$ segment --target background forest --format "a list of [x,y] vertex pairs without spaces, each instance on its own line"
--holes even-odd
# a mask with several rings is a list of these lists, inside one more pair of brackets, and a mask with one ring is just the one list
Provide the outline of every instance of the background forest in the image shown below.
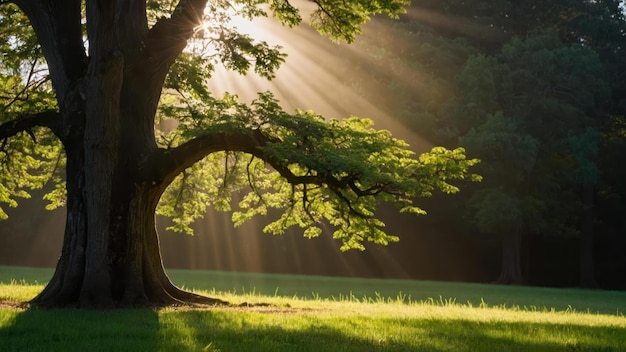
[[[616,289],[626,289],[626,85],[626,20],[623,0],[496,1],[419,0],[397,21],[376,18],[352,46],[340,45],[312,36],[308,28],[299,28],[300,42],[307,40],[308,56],[322,69],[341,80],[342,86],[315,84],[315,73],[302,68],[300,74],[326,95],[336,115],[355,111],[352,94],[369,103],[359,114],[371,116],[377,124],[408,140],[418,153],[434,145],[465,148],[468,156],[482,159],[475,171],[483,176],[483,182],[463,184],[461,193],[453,196],[435,196],[424,205],[429,215],[418,218],[388,214],[388,231],[400,235],[400,242],[384,247],[371,245],[366,252],[341,252],[329,236],[310,241],[295,233],[279,237],[261,234],[262,220],[253,221],[234,230],[227,214],[208,213],[195,227],[195,237],[160,230],[165,267],[316,274],[390,277]],[[0,264],[53,266],[61,244],[63,211],[43,212],[35,196],[10,213],[11,220],[0,223]],[[278,76],[274,83],[283,94],[281,101],[298,106],[297,99],[306,89],[285,84]],[[392,122],[377,120],[379,113],[392,118]]]

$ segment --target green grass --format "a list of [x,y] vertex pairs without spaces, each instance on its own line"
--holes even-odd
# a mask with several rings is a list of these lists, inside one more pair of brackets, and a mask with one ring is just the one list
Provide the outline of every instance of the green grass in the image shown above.
[[[516,287],[403,280],[383,280],[210,272],[169,271],[174,282],[232,302],[271,303],[270,307],[220,308],[205,310],[178,309],[91,311],[0,308],[0,351],[317,351],[626,351],[626,292],[614,292]],[[25,301],[35,296],[52,272],[39,269],[0,267],[0,300]]]
[[[295,297],[305,299],[327,299],[331,300],[388,298],[395,300],[400,296],[406,303],[425,301],[433,303],[447,303],[469,304],[474,306],[487,305],[491,307],[507,307],[513,309],[571,311],[621,315],[626,314],[626,292],[612,291],[547,288],[491,285],[465,283],[383,279],[371,279],[336,277],[288,275],[253,273],[240,273],[209,271],[169,270],[168,274],[178,286],[203,291],[215,291],[219,293],[253,294],[264,296]],[[0,266],[0,283],[16,282],[31,285],[41,285],[49,280],[53,273],[53,269]]]
[[492,285],[464,283],[405,280],[310,276],[196,271],[173,270],[168,273],[177,285],[207,291],[214,290],[220,292],[255,293],[260,295],[308,298],[335,299],[353,298],[357,299],[382,297],[396,299],[399,295],[407,302],[428,301],[438,303],[452,302],[462,304],[500,306],[533,310],[546,308],[561,311],[579,311],[610,314],[626,314],[626,292],[601,291]]

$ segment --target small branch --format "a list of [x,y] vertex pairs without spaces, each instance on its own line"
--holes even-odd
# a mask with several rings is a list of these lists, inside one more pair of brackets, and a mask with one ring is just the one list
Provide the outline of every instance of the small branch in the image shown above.
[[319,0],[313,0],[312,2],[316,4],[320,10],[321,11],[325,14],[331,19],[335,18],[334,17],[323,5]]
[[323,12],[329,19],[332,23],[332,25],[337,32],[338,33],[345,34],[344,31],[339,23],[337,23],[337,20],[333,13],[332,13],[318,0],[312,0],[312,2],[316,4],[321,12]]
[[250,168],[252,164],[255,159],[255,155],[251,155],[250,159],[247,165],[246,166],[246,170],[248,183],[251,188],[255,193],[259,199],[262,204],[267,207],[268,207],[268,205],[262,195],[254,184],[253,180],[252,179],[252,174],[250,170]]
[[329,186],[330,190],[341,200],[348,206],[349,210],[350,213],[357,216],[361,218],[371,218],[371,216],[368,216],[362,213],[355,209],[354,209],[352,201],[351,201],[342,193],[340,188],[334,187],[330,185]]
[[173,207],[175,211],[180,213],[181,215],[183,212],[180,208],[181,206],[184,193],[187,182],[188,175],[184,170],[182,173],[182,177],[180,189],[178,190],[175,203]]
[[316,223],[317,221],[313,215],[310,210],[310,207],[312,203],[313,202],[309,200],[309,198],[307,194],[307,184],[303,184],[303,196],[302,201],[303,205],[303,209],[305,213],[309,219],[312,223]]
[[14,104],[19,101],[23,102],[29,100],[29,94],[26,94],[28,90],[32,88],[32,89],[36,90],[44,84],[49,81],[49,76],[47,76],[42,79],[34,82],[29,78],[27,84],[18,92],[12,97],[4,96],[0,96],[2,98],[9,100],[3,107],[1,110],[6,111]]

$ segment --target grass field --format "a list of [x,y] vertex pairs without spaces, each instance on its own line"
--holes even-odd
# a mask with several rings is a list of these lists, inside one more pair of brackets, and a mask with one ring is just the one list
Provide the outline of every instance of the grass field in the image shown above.
[[[175,283],[235,303],[270,303],[269,306],[200,309],[126,310],[100,311],[17,309],[7,305],[0,309],[0,351],[317,351],[626,351],[626,292],[616,292],[516,287],[455,283],[256,274],[172,270],[168,272]],[[0,301],[26,301],[40,291],[53,272],[47,269],[0,267]]]

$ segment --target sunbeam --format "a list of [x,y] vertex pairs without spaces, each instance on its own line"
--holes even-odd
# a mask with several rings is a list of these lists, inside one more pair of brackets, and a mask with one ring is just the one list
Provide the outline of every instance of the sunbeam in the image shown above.
[[[387,70],[368,53],[366,46],[357,44],[334,43],[321,36],[305,24],[293,29],[284,28],[271,18],[256,18],[252,22],[240,17],[232,17],[230,24],[257,40],[267,41],[271,45],[279,45],[288,56],[274,79],[270,81],[253,73],[244,76],[217,66],[208,84],[213,95],[220,96],[226,92],[237,94],[242,101],[253,101],[259,92],[270,90],[288,111],[297,109],[312,110],[327,117],[340,118],[352,115],[372,118],[378,128],[390,130],[396,137],[406,140],[417,153],[433,147],[428,139],[407,128],[388,111],[367,98],[368,95],[388,95],[385,87],[360,86],[347,68],[351,64],[363,66],[372,71]],[[409,277],[408,270],[385,249],[377,249],[363,253],[354,252],[342,253],[328,230],[325,236],[312,240],[302,238],[300,231],[291,231],[283,236],[262,235],[261,230],[269,220],[265,218],[256,218],[238,228],[233,228],[228,215],[211,211],[195,225],[196,235],[182,239],[182,244],[177,244],[181,236],[162,235],[166,243],[163,247],[164,263],[168,266],[223,270],[328,275],[402,277]],[[384,30],[384,26],[374,23],[369,24],[371,30],[366,29],[366,34]],[[398,80],[416,77],[397,72],[393,78]],[[421,82],[407,82],[418,86]]]
[[[314,111],[328,117],[340,118],[352,115],[372,118],[378,128],[389,130],[399,138],[405,139],[417,151],[423,151],[432,146],[425,137],[408,129],[395,119],[390,113],[377,106],[358,91],[360,87],[356,87],[350,72],[346,72],[344,68],[336,65],[344,59],[357,60],[359,65],[367,66],[372,70],[385,70],[379,63],[374,62],[363,49],[355,45],[332,43],[305,25],[292,29],[284,28],[271,19],[265,18],[256,20],[253,36],[283,47],[288,56],[286,61],[277,72],[276,78],[270,81],[251,73],[244,76],[218,67],[208,85],[214,93],[219,96],[226,92],[237,94],[243,101],[251,101],[260,92],[269,90],[275,94],[285,109],[292,110],[296,108]],[[378,87],[379,92],[367,92],[378,95],[389,94],[384,87]],[[399,72],[393,79],[405,79]],[[420,85],[418,81],[410,81],[410,85]]]

